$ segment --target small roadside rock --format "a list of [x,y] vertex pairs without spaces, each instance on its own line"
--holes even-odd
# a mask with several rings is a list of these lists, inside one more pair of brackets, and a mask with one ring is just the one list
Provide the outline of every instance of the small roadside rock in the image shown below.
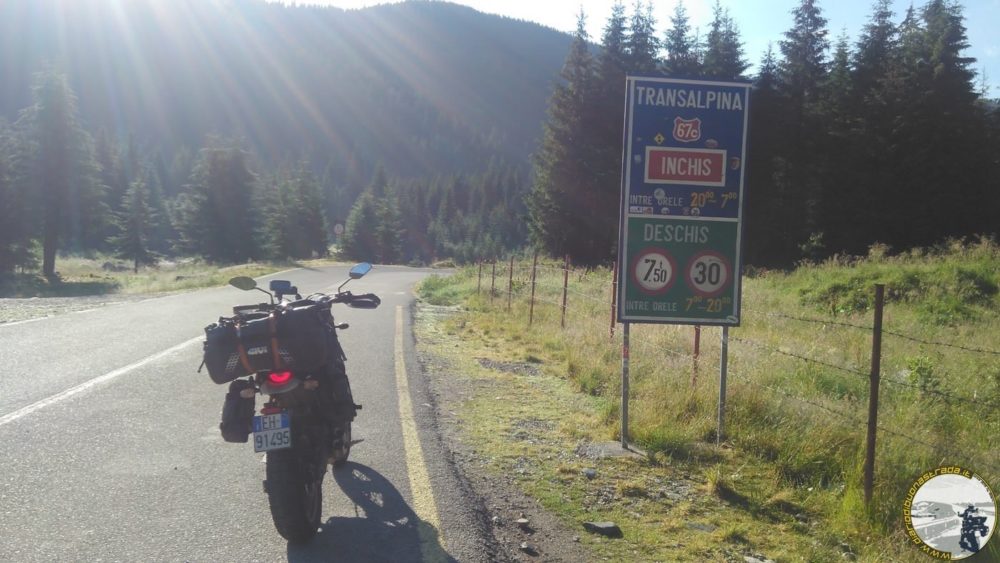
[[522,542],[519,547],[520,551],[521,551],[529,555],[537,555],[537,550],[532,546],[526,542]]
[[620,528],[614,522],[584,522],[583,526],[587,531],[608,537],[615,538],[620,538],[624,536]]
[[597,471],[591,468],[587,468],[582,471],[582,472],[585,477],[589,480],[593,480],[597,475]]
[[530,521],[526,518],[523,517],[518,519],[515,522],[518,526],[520,528],[523,530],[528,530]]
[[768,559],[763,556],[744,556],[744,563],[776,563],[772,560]]

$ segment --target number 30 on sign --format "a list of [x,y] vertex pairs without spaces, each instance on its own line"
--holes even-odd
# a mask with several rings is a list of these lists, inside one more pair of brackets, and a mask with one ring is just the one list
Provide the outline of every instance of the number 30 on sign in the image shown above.
[[674,260],[665,250],[654,248],[640,252],[633,264],[632,273],[633,280],[643,292],[652,295],[664,294],[672,285],[676,278],[676,269]]
[[693,256],[690,261],[686,270],[686,280],[689,287],[698,295],[705,297],[714,297],[722,293],[729,285],[732,278],[732,268],[728,259],[718,252],[704,251]]

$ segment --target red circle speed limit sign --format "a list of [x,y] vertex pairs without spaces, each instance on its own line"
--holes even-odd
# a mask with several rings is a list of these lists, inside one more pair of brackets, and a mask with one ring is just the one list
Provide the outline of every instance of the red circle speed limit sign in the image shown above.
[[631,274],[634,281],[643,292],[653,295],[665,293],[673,284],[676,278],[676,269],[674,260],[665,250],[653,248],[640,252],[634,261]]
[[704,251],[694,255],[689,262],[685,273],[688,286],[698,295],[705,297],[714,297],[720,294],[732,281],[733,273],[730,263],[722,254],[712,251]]

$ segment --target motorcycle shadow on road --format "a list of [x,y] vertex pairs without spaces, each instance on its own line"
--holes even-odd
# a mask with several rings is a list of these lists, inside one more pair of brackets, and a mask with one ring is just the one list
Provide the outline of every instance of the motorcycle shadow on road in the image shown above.
[[393,484],[377,471],[365,465],[349,462],[332,473],[334,481],[354,504],[355,517],[330,517],[321,527],[320,531],[311,542],[305,545],[289,544],[287,554],[290,563],[304,563],[334,561],[341,562],[409,562],[428,561],[453,563],[457,560],[447,554],[440,542],[437,530],[428,523],[420,520]]

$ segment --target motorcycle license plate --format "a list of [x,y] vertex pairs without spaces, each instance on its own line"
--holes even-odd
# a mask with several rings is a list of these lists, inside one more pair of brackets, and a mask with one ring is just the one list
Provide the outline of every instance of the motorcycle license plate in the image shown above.
[[291,447],[291,436],[290,417],[287,413],[253,416],[253,436],[255,452],[263,452]]

